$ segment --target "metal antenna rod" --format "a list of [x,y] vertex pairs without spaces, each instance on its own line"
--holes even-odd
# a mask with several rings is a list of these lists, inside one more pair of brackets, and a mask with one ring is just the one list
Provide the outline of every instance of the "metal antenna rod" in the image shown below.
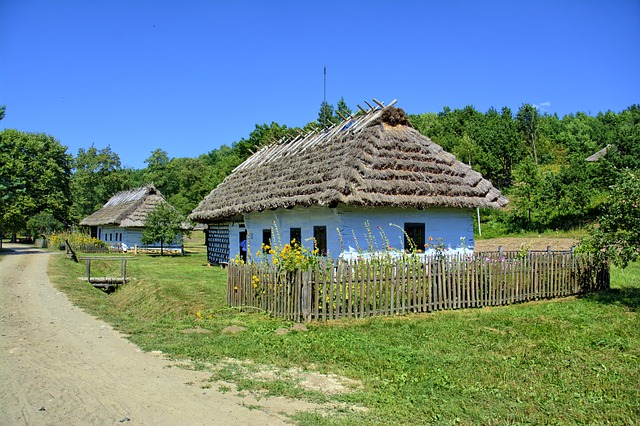
[[323,102],[323,106],[322,104],[323,112],[323,126],[326,126],[326,79],[326,64],[324,67],[324,83]]

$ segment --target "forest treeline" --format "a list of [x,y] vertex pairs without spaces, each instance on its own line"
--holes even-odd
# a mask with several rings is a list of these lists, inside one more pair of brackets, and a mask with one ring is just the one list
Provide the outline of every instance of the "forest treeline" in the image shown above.
[[[443,108],[441,112],[409,116],[415,128],[493,182],[511,201],[504,211],[485,211],[482,216],[501,232],[524,230],[565,229],[582,226],[596,218],[611,186],[625,169],[639,170],[640,166],[640,105],[634,105],[618,113],[610,111],[591,116],[584,113],[569,114],[561,118],[556,115],[542,114],[534,106],[526,104],[514,113],[508,107],[481,112],[470,106],[460,109]],[[195,158],[170,158],[165,150],[158,148],[145,160],[146,167],[139,170],[123,167],[119,155],[109,147],[83,147],[73,156],[52,136],[8,129],[0,132],[0,233],[7,234],[27,231],[33,235],[57,228],[73,225],[99,208],[116,192],[153,182],[172,205],[186,215],[237,166],[259,148],[290,134],[330,125],[353,113],[342,98],[336,105],[322,104],[316,121],[309,123],[302,129],[276,123],[257,125],[248,137],[212,150]],[[606,152],[597,162],[585,160],[604,148]]]

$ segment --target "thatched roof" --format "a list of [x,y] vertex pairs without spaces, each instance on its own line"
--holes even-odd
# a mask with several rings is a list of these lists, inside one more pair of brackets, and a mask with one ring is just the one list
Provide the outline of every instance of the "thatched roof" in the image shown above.
[[464,208],[485,207],[501,208],[509,201],[486,179],[411,127],[404,111],[393,107],[394,101],[389,106],[372,108],[366,114],[348,119],[328,130],[274,143],[261,149],[239,166],[193,210],[189,218],[194,221],[207,222],[235,216],[252,211],[310,205],[335,206],[339,203],[362,206],[390,206],[424,208],[440,206]]
[[99,210],[95,212],[81,221],[80,225],[87,226],[110,225],[114,225],[122,227],[144,227],[144,223],[150,211],[154,209],[164,198],[154,185],[150,184],[143,187],[132,190],[119,192],[109,199],[107,203]]

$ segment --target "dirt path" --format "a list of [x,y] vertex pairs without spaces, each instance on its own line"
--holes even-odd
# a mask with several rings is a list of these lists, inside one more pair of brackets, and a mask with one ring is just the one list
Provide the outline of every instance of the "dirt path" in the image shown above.
[[115,424],[148,425],[285,425],[288,418],[280,413],[314,408],[303,402],[275,398],[268,401],[242,398],[230,392],[224,393],[199,385],[209,376],[205,373],[167,367],[169,363],[160,357],[141,352],[137,347],[122,337],[107,324],[92,317],[70,303],[64,294],[54,289],[47,278],[46,269],[50,255],[27,247],[4,245],[11,253],[0,256],[0,379],[2,384],[0,396],[0,425],[110,425]]

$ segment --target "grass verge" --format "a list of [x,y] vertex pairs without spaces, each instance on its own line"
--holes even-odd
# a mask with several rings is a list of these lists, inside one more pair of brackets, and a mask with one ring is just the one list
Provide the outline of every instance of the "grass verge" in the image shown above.
[[[248,379],[245,369],[221,369],[213,379],[235,382],[240,390],[261,388],[267,393],[320,401],[331,400],[367,407],[367,411],[346,411],[328,418],[314,413],[301,413],[295,418],[302,424],[320,425],[447,424],[503,424],[507,423],[560,424],[635,424],[640,416],[640,318],[640,264],[633,264],[624,270],[612,269],[612,290],[603,293],[503,307],[440,312],[431,314],[307,324],[308,331],[275,332],[283,328],[291,329],[292,323],[257,314],[240,313],[225,306],[225,270],[207,266],[204,252],[193,252],[185,257],[138,256],[129,263],[128,275],[136,279],[110,295],[77,280],[85,268],[60,256],[52,257],[49,274],[53,282],[77,305],[112,324],[145,350],[159,350],[176,359],[190,358],[196,365],[215,364],[230,358],[285,369],[293,367],[340,375],[362,383],[350,392],[332,395],[301,391],[293,382],[279,379],[270,382]],[[224,328],[234,325],[247,329],[237,334],[223,333]],[[195,329],[208,332],[188,332]]]

